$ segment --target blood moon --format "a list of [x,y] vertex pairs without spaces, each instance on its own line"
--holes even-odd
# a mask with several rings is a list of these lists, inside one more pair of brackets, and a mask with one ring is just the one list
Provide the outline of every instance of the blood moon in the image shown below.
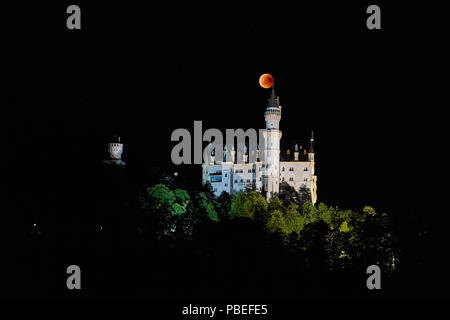
[[266,73],[260,76],[259,81],[260,86],[267,89],[272,87],[274,80],[271,74]]

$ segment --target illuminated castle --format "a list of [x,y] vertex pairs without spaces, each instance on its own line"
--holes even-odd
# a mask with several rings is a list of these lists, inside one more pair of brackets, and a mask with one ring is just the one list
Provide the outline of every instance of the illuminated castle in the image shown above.
[[[310,192],[312,204],[317,201],[317,177],[315,173],[314,142],[313,133],[311,134],[309,151],[297,144],[293,148],[293,153],[289,149],[281,155],[280,144],[282,133],[279,129],[279,124],[281,117],[281,106],[272,86],[271,95],[268,106],[264,114],[266,127],[262,132],[264,139],[264,149],[258,148],[256,162],[249,162],[248,152],[246,147],[243,155],[237,154],[238,158],[244,161],[236,161],[236,153],[234,147],[228,152],[225,146],[223,159],[216,159],[214,153],[208,154],[202,165],[202,184],[210,183],[216,196],[225,191],[231,194],[248,189],[263,192],[268,200],[280,191],[280,183],[286,182],[297,191],[306,190]],[[232,156],[227,157],[228,153]]]

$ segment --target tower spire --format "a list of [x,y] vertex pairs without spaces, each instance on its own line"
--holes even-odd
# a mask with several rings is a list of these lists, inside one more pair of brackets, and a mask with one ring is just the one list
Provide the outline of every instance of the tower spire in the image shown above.
[[310,153],[314,153],[314,131],[311,131],[310,146],[310,147],[308,152]]
[[274,85],[272,86],[271,95],[269,100],[269,104],[268,107],[279,107],[279,102],[275,92]]

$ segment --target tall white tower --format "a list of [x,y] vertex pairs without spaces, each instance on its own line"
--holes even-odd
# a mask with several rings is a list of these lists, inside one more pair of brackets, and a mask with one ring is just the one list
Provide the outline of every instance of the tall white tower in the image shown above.
[[274,87],[272,87],[271,96],[269,100],[269,104],[265,112],[266,129],[263,133],[264,141],[263,176],[264,190],[266,193],[266,198],[269,199],[279,192],[280,170],[279,166],[280,162],[280,141],[282,134],[279,128],[279,124],[281,117],[281,108],[278,97],[276,97]]

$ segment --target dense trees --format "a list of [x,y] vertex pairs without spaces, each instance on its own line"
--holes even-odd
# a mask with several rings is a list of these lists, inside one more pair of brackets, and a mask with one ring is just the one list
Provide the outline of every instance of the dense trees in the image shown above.
[[307,192],[299,193],[290,186],[283,184],[280,194],[272,198],[269,202],[259,193],[255,191],[239,192],[231,196],[225,193],[216,198],[213,193],[209,184],[200,190],[188,192],[173,185],[169,187],[160,183],[148,188],[141,198],[140,207],[144,216],[149,218],[147,228],[156,235],[156,239],[162,243],[193,239],[195,233],[206,226],[211,228],[211,223],[222,224],[229,220],[232,224],[242,220],[249,221],[265,234],[268,243],[277,243],[287,250],[303,257],[306,265],[332,270],[344,270],[377,264],[390,273],[394,270],[398,257],[397,243],[392,230],[392,224],[387,214],[378,214],[373,207],[367,206],[357,212],[342,209],[321,203],[316,207],[309,200]]

